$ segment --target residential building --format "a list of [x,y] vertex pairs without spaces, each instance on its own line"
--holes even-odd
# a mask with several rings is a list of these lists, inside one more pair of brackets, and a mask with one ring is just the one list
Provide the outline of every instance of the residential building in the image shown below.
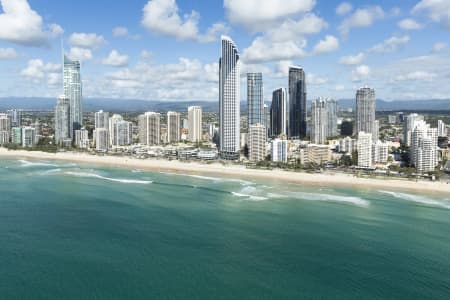
[[79,129],[81,130],[76,130],[75,133],[75,146],[81,149],[86,149],[90,148],[90,141],[88,135],[88,130],[84,128]]
[[442,120],[438,120],[438,128],[437,126],[438,133],[438,137],[447,137],[448,135],[448,130],[447,126]]
[[411,142],[412,132],[413,130],[419,122],[424,121],[424,117],[423,116],[416,113],[414,113],[406,116],[403,125],[404,141],[403,141],[405,145],[409,147],[411,146]]
[[376,128],[375,117],[376,105],[375,90],[366,86],[359,89],[356,94],[356,133],[363,132],[372,134],[372,140],[374,141],[378,139],[378,132]]
[[180,138],[181,131],[181,126],[180,113],[169,111],[167,114],[167,143],[174,143],[179,142]]
[[32,147],[36,145],[38,141],[37,140],[36,133],[36,129],[32,127],[22,127],[22,147]]
[[22,120],[23,110],[21,109],[10,109],[12,110],[8,110],[7,113],[9,117],[10,123],[10,128],[15,127],[21,127],[22,125]]
[[258,123],[250,125],[248,135],[249,159],[251,161],[257,162],[265,159],[266,155],[266,130],[263,124]]
[[437,149],[438,137],[438,133],[436,128],[430,128],[430,125],[423,121],[419,121],[415,123],[415,127],[412,129],[411,138],[410,157],[411,165],[415,167],[419,173],[423,173],[430,172],[434,171],[438,164]]
[[10,137],[10,121],[8,115],[6,114],[1,113],[0,116],[0,145],[6,144],[9,143]]
[[95,128],[98,129],[102,128],[107,129],[108,129],[109,125],[109,112],[105,112],[102,110],[101,110],[95,113]]
[[270,136],[275,137],[282,135],[287,136],[288,131],[287,124],[288,126],[287,117],[288,117],[287,110],[288,108],[286,88],[280,88],[272,92],[272,101],[270,111]]
[[388,143],[377,140],[376,142],[372,144],[372,162],[377,163],[386,163],[388,162],[389,152],[389,147]]
[[228,37],[222,35],[221,42],[221,57],[219,61],[219,112],[220,134],[220,149],[219,147],[220,156],[224,159],[239,159],[240,153],[240,58],[236,44]]
[[74,135],[74,131],[80,129],[83,125],[82,95],[82,82],[81,77],[80,62],[70,59],[64,55],[63,64],[63,80],[64,96],[70,100],[70,136],[73,140]]
[[55,128],[55,143],[58,145],[62,145],[67,143],[67,141],[71,141],[71,133],[70,128],[71,130],[70,107],[70,99],[63,95],[58,97],[55,109],[54,130]]
[[339,152],[348,153],[350,154],[357,150],[357,140],[347,136],[347,137],[344,138],[339,140]]
[[102,151],[104,152],[108,151],[110,143],[109,136],[109,130],[105,128],[98,128],[94,130],[95,149],[98,151]]
[[247,76],[247,128],[254,124],[261,124],[265,125],[264,115],[263,84],[262,77],[262,73],[248,73]]
[[311,111],[311,142],[314,144],[326,144],[328,135],[328,109],[327,102],[324,98],[319,98],[312,102]]
[[138,120],[139,132],[139,139],[140,143],[144,145],[153,146],[160,145],[161,141],[160,113],[152,112],[147,112],[144,114],[139,116]]
[[288,144],[287,146],[288,141],[286,140],[278,139],[274,139],[271,144],[272,144],[271,150],[272,148],[271,154],[271,158],[273,162],[280,162],[287,163]]
[[328,127],[327,134],[327,138],[333,137],[337,137],[339,135],[337,126],[338,124],[338,109],[339,111],[338,105],[338,101],[333,99],[326,99],[327,112],[328,114],[327,119]]
[[358,134],[357,146],[358,156],[358,167],[363,168],[371,168],[372,166],[372,133],[360,132]]
[[13,127],[11,130],[11,143],[18,145],[22,145],[22,128],[20,127]]
[[289,68],[289,127],[289,138],[297,138],[301,139],[306,137],[307,124],[306,122],[307,118],[306,95],[306,76],[303,68],[293,66]]
[[188,107],[188,124],[189,136],[189,140],[194,143],[198,143],[202,141],[202,108],[199,106],[192,106]]
[[321,165],[331,160],[331,151],[328,145],[308,144],[306,147],[300,150],[300,158],[301,164],[308,164],[308,163],[312,164]]

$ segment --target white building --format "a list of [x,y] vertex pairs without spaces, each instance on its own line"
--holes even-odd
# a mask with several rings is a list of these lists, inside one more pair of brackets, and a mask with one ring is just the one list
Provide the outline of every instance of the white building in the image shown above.
[[302,164],[306,164],[311,163],[318,165],[324,164],[325,163],[331,160],[331,151],[328,145],[310,144],[309,144],[305,146],[307,147],[300,150],[300,159]]
[[109,148],[109,133],[108,129],[104,128],[99,128],[94,130],[94,133],[95,147],[97,151],[101,151],[106,152]]
[[192,106],[188,107],[188,122],[189,140],[194,143],[196,143],[201,142],[202,138],[202,108],[199,106]]
[[73,138],[74,130],[81,129],[83,122],[82,97],[82,86],[81,73],[80,62],[72,60],[65,56],[64,55],[63,64],[63,80],[64,96],[70,100],[70,137]]
[[375,121],[376,121],[375,116],[376,105],[375,90],[366,86],[359,89],[356,94],[356,125],[355,127],[356,133],[363,132],[372,134],[372,141],[378,140],[378,134]]
[[174,143],[179,142],[180,139],[181,121],[180,117],[180,113],[171,111],[170,110],[167,114],[167,143]]
[[116,147],[131,145],[132,143],[132,123],[124,120],[122,120],[114,123],[112,132],[111,134],[113,138],[112,141],[112,145]]
[[220,135],[220,154],[223,159],[238,159],[240,155],[240,60],[236,44],[229,37],[221,36],[221,57],[219,61],[219,113]]
[[109,118],[108,126],[109,138],[109,144],[110,146],[114,145],[114,127],[116,123],[123,121],[123,117],[122,116],[118,114],[114,114],[113,116]]
[[404,137],[404,141],[403,141],[409,148],[411,145],[411,138],[412,132],[418,122],[424,121],[424,117],[423,116],[416,113],[414,113],[405,117],[404,126],[403,124]]
[[102,110],[101,110],[95,113],[95,128],[103,128],[108,129],[109,125],[109,112],[105,112]]
[[389,147],[388,143],[378,140],[376,143],[373,143],[372,148],[372,161],[375,163],[387,163],[389,155]]
[[0,145],[6,144],[9,143],[10,135],[10,122],[9,118],[7,114],[0,114]]
[[437,149],[437,140],[438,142],[437,129],[429,127],[431,126],[424,121],[418,121],[416,125],[412,131],[411,138],[411,145],[410,152],[411,164],[416,167],[417,171],[420,173],[432,172],[438,164]]
[[438,137],[447,137],[448,135],[448,131],[447,126],[442,120],[438,120],[438,129],[437,127],[438,133]]
[[358,135],[357,147],[358,155],[358,167],[364,168],[368,168],[372,167],[372,133],[359,132]]
[[312,102],[311,111],[311,142],[315,144],[324,144],[327,142],[328,130],[328,107],[325,99],[320,98]]
[[254,161],[256,162],[264,160],[266,156],[266,127],[262,124],[258,123],[256,124],[250,125],[248,135],[249,159],[250,161]]
[[350,153],[350,154],[357,150],[357,140],[350,137],[346,137],[344,138],[339,140],[339,152]]
[[57,145],[67,144],[67,141],[71,141],[71,134],[70,129],[71,131],[70,107],[70,99],[63,95],[58,97],[57,102],[55,109],[55,118],[54,122],[55,136],[55,141]]
[[78,148],[83,149],[88,149],[90,146],[90,141],[88,135],[88,130],[84,129],[86,128],[81,128],[80,130],[76,130],[75,133],[75,144]]
[[153,146],[160,145],[161,141],[160,113],[152,112],[147,112],[144,114],[139,116],[138,120],[139,132],[139,139],[140,143],[144,145]]
[[22,130],[22,147],[32,147],[36,145],[37,143],[36,133],[36,129],[32,127],[23,127]]
[[287,163],[288,144],[287,140],[276,139],[272,141],[271,146],[271,157],[273,162],[280,162]]

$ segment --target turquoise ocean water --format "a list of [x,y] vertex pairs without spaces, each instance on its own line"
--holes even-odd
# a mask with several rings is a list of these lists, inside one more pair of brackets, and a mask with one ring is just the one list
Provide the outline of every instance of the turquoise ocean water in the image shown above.
[[276,182],[156,173],[133,170],[92,167],[60,162],[0,159],[0,299],[450,299],[450,199],[445,196],[418,195],[392,191],[299,186]]

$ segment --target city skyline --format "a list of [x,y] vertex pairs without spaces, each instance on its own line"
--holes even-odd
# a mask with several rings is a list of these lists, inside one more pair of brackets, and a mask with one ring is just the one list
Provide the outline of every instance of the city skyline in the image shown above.
[[[444,83],[450,72],[447,41],[449,18],[446,14],[450,5],[444,1],[404,1],[396,6],[384,0],[362,5],[355,3],[335,1],[318,1],[288,2],[268,12],[259,12],[258,1],[246,1],[247,8],[234,1],[212,1],[207,3],[167,0],[137,1],[127,5],[127,13],[122,17],[123,3],[110,4],[108,11],[102,9],[102,2],[77,1],[77,10],[84,12],[83,24],[66,13],[75,9],[69,4],[50,4],[41,0],[2,0],[0,15],[4,29],[0,34],[0,62],[3,66],[1,97],[10,96],[42,96],[54,98],[61,93],[60,56],[60,41],[62,37],[68,55],[81,61],[83,69],[83,90],[85,97],[126,98],[157,100],[200,100],[217,101],[218,95],[217,41],[222,33],[230,34],[240,47],[242,64],[241,81],[242,87],[247,72],[262,72],[265,79],[265,100],[269,100],[274,89],[286,85],[287,67],[293,63],[307,69],[308,101],[321,96],[339,99],[353,97],[353,91],[366,83],[375,88],[380,99],[415,99],[448,98],[450,87]],[[17,13],[20,22],[10,17]],[[273,5],[279,2],[265,0]],[[241,100],[247,96],[242,92]],[[99,17],[103,23],[96,23]],[[174,82],[178,88],[172,89]]]

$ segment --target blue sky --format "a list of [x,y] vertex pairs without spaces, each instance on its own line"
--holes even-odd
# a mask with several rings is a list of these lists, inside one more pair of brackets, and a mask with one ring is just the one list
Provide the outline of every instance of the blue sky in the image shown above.
[[287,86],[287,70],[289,65],[303,66],[308,76],[308,99],[319,97],[353,98],[357,88],[366,85],[374,87],[378,98],[409,100],[437,98],[450,98],[450,0],[354,1],[304,0],[153,0],[113,1],[0,0],[0,97],[57,97],[61,92],[61,38],[66,54],[82,61],[84,97],[123,98],[158,100],[218,100],[218,63],[220,34],[230,35],[238,45],[242,60],[242,99],[246,97],[245,72],[263,72],[265,96],[270,101],[272,89]]

